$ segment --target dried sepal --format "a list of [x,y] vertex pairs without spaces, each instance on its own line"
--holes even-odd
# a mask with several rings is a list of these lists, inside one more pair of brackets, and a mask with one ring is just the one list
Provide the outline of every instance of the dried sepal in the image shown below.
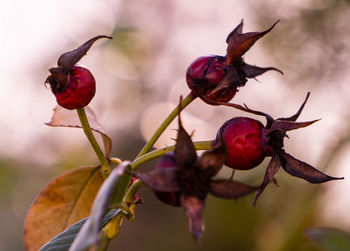
[[210,182],[209,193],[210,193],[215,196],[226,199],[236,199],[240,197],[244,196],[254,191],[258,188],[254,186],[250,186],[243,183],[232,180],[213,180]]
[[55,95],[60,92],[62,91],[62,90],[65,86],[67,82],[67,75],[62,68],[58,67],[52,67],[54,68],[50,68],[49,71],[52,74],[48,76],[45,82],[45,85],[47,82],[50,86],[52,91]]
[[245,73],[247,78],[254,78],[265,73],[266,72],[272,70],[276,71],[282,74],[283,75],[284,73],[280,70],[274,67],[264,67],[266,68],[251,65],[247,64],[245,64],[242,68],[244,72]]
[[228,36],[226,40],[228,44],[227,51],[226,62],[228,65],[239,58],[253,46],[255,42],[266,34],[274,28],[274,27],[279,21],[275,22],[270,28],[262,32],[256,32],[242,33],[243,21],[228,35]]
[[239,25],[236,26],[227,37],[226,40],[227,45],[231,39],[232,40],[235,37],[241,34],[242,34],[243,30],[243,19],[242,19]]
[[131,172],[131,174],[139,178],[143,183],[151,188],[156,191],[165,192],[173,192],[178,191],[180,190],[180,186],[178,182],[177,175],[178,177],[178,168],[158,168],[160,169],[155,169],[151,172],[149,173],[145,173]]
[[62,67],[65,72],[68,73],[77,62],[87,53],[90,48],[94,43],[96,41],[99,39],[104,38],[112,39],[112,37],[104,35],[99,35],[89,40],[82,45],[75,49],[71,51],[69,51],[63,54],[59,57],[58,62],[57,61],[58,66]]
[[283,120],[292,121],[296,121],[300,115],[304,108],[306,103],[309,98],[310,94],[310,92],[308,92],[304,101],[297,112],[297,113],[287,118],[279,118],[276,120]]
[[269,129],[269,131],[279,130],[284,131],[284,132],[293,130],[306,127],[320,120],[318,119],[316,120],[315,120],[304,122],[296,122],[284,120],[276,120]]
[[244,104],[244,106],[237,104],[233,103],[229,103],[216,101],[209,100],[208,98],[204,97],[205,102],[206,102],[213,105],[221,105],[234,108],[242,111],[250,113],[256,115],[264,116],[266,118],[267,122],[267,127],[271,126],[274,121],[275,121],[270,115],[263,112],[258,111],[250,109],[249,107]]
[[276,182],[275,176],[279,170],[281,166],[281,164],[279,158],[277,154],[273,154],[271,159],[266,170],[266,172],[263,181],[259,187],[259,188],[255,196],[253,204],[255,207],[257,200],[268,184],[272,181],[277,185],[277,180]]
[[226,152],[226,148],[223,142],[223,141],[218,140],[213,147],[213,149],[205,151],[197,160],[195,164],[195,166],[202,170],[203,171],[205,176],[209,178],[210,178],[217,174],[221,169],[226,159],[227,154]]
[[[196,151],[190,136],[183,127],[180,114],[180,109],[181,105],[180,106],[179,104],[178,125],[178,131],[175,148],[174,153],[176,164],[181,168],[192,164],[196,161],[197,157]],[[181,99],[180,100],[180,104],[181,104]]]
[[286,153],[280,153],[279,156],[282,166],[282,167],[285,171],[291,175],[296,177],[301,178],[311,183],[321,183],[326,182],[331,180],[335,180],[344,179],[343,177],[335,177],[329,176],[325,174],[308,164],[295,158],[292,156]]
[[192,234],[198,245],[200,245],[200,237],[201,237],[204,230],[203,212],[205,207],[205,201],[198,198],[194,196],[190,196],[182,195],[181,198],[181,204],[187,217],[189,226],[189,229]]

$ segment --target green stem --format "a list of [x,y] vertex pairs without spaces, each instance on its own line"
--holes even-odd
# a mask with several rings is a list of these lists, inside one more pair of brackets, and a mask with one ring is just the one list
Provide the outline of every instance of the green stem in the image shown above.
[[93,134],[86,115],[84,107],[82,108],[78,108],[77,111],[80,120],[85,134],[86,135],[98,158],[100,162],[102,170],[103,176],[107,177],[111,170],[109,166],[109,164],[102,151]]
[[137,156],[136,158],[137,158],[145,154],[150,150],[161,135],[168,126],[174,119],[178,114],[179,110],[179,106],[181,105],[181,110],[183,109],[193,101],[196,97],[196,96],[191,93],[185,97],[179,105],[174,108],[174,109],[157,129],[154,134],[146,144],[141,150]]
[[141,186],[143,185],[142,181],[138,179],[138,180],[135,181],[129,188],[126,195],[125,194],[124,201],[127,203],[132,203],[134,200],[136,193]]
[[[136,170],[137,167],[142,164],[150,160],[161,156],[175,149],[175,145],[171,145],[173,146],[170,146],[158,149],[143,155],[142,156],[137,158],[130,164],[131,166],[131,170]],[[193,142],[194,146],[196,150],[207,150],[211,148],[212,146],[212,141],[200,141],[196,142]]]
[[102,230],[101,238],[99,244],[98,243],[95,249],[95,251],[103,251],[107,250],[108,247],[111,240],[107,237],[105,233]]
[[[182,101],[168,116],[158,128],[154,134],[146,144],[141,150],[131,165],[131,169],[134,170],[140,165],[145,162],[154,158],[161,156],[170,151],[174,149],[175,146],[172,146],[156,150],[148,154],[145,154],[152,148],[154,144],[158,139],[164,131],[175,118],[179,112],[179,108],[183,109],[193,101],[197,97],[191,93],[182,100]],[[128,188],[130,181],[130,175],[124,174],[121,178],[116,185],[116,193],[111,201],[115,203],[119,203],[123,200],[128,202],[129,200],[133,199],[137,191],[142,185],[142,181],[137,181]],[[88,128],[92,136],[92,140],[91,141],[84,127],[84,131],[87,136],[96,153],[100,160],[103,169],[103,159],[101,162],[100,156],[102,156],[104,160],[106,160],[108,172],[109,174],[110,170],[108,163],[103,154],[96,141],[92,134],[90,127],[88,125]],[[198,142],[194,143],[197,150],[203,150],[211,148],[211,144],[208,140],[207,142]],[[102,251],[106,250],[111,240],[102,236],[102,242],[100,246],[96,250]],[[87,126],[88,124],[84,110],[80,111],[78,108],[78,113],[81,120],[82,126],[83,124],[83,119],[85,114],[85,119]],[[102,155],[98,155],[98,148]],[[92,141],[96,142],[96,144],[93,144]],[[96,150],[94,146],[98,146]]]

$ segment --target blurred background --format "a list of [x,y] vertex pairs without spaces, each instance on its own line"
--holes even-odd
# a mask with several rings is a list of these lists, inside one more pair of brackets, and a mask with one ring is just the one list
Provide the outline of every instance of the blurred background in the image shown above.
[[[49,121],[56,103],[53,94],[43,85],[48,73],[47,69],[55,65],[60,54],[76,47],[95,35],[102,34],[112,35],[114,40],[97,42],[80,63],[90,68],[97,80],[97,93],[90,105],[113,140],[113,155],[125,160],[134,158],[162,120],[177,103],[180,95],[186,95],[190,92],[184,79],[187,66],[198,57],[207,54],[226,55],[226,36],[244,18],[244,32],[265,30],[277,20],[281,20],[271,32],[255,44],[244,58],[248,64],[277,67],[284,72],[284,76],[270,72],[251,80],[236,95],[234,103],[247,103],[251,108],[267,112],[275,117],[288,116],[296,113],[308,90],[312,94],[299,120],[304,121],[322,118],[319,122],[307,128],[291,132],[285,142],[285,151],[333,176],[342,176],[344,180],[315,185],[287,175],[282,169],[277,176],[280,187],[269,185],[254,208],[252,195],[235,201],[222,200],[209,196],[204,216],[206,228],[202,241],[202,250],[318,250],[303,234],[309,226],[330,226],[349,231],[350,185],[350,171],[347,164],[350,160],[350,89],[349,53],[350,49],[350,1],[343,0],[243,1],[224,0],[218,1],[124,0],[2,1],[0,11],[0,30],[2,37],[0,45],[0,211],[2,222],[0,229],[0,250],[23,250],[22,238],[25,215],[32,201],[43,186],[56,175],[78,166],[97,163],[97,160],[81,129],[49,128],[44,123]],[[146,202],[136,208],[136,220],[123,224],[119,237],[112,242],[109,250],[199,250],[188,231],[182,209],[170,207],[159,202],[147,188],[141,188],[141,195]],[[193,140],[209,140],[214,138],[218,129],[225,120],[244,114],[229,108],[209,106],[197,99],[183,113],[184,126],[189,132],[194,131]],[[237,172],[237,179],[252,185],[261,184],[267,163],[266,159],[260,167],[248,172]],[[160,147],[172,144],[177,125],[173,123],[155,146]],[[153,162],[139,168],[146,171],[152,168]],[[228,177],[231,170],[223,170],[220,175]]]

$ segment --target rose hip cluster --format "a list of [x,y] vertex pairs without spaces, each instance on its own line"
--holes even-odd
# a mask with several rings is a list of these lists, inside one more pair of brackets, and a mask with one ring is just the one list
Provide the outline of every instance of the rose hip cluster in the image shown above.
[[[272,181],[277,185],[275,177],[281,166],[290,175],[301,178],[312,183],[323,183],[331,180],[344,179],[328,176],[308,164],[297,159],[285,152],[284,148],[284,139],[289,131],[309,126],[317,121],[296,122],[304,107],[309,97],[309,92],[297,113],[290,117],[274,119],[266,113],[250,109],[246,106],[228,103],[235,95],[238,87],[244,86],[248,78],[253,78],[269,70],[275,70],[281,72],[275,68],[262,68],[246,64],[241,56],[260,38],[270,31],[276,23],[269,29],[263,32],[242,33],[243,21],[229,34],[227,41],[228,45],[226,57],[216,55],[200,57],[189,66],[186,76],[187,83],[193,94],[209,104],[214,105],[225,105],[252,114],[264,116],[267,121],[265,127],[260,121],[247,117],[235,117],[225,122],[218,131],[216,139],[212,141],[212,149],[205,152],[198,157],[191,138],[182,126],[179,110],[178,129],[175,150],[165,155],[161,158],[153,171],[149,173],[134,172],[133,175],[140,179],[154,191],[159,200],[169,205],[182,207],[188,219],[190,231],[198,243],[204,229],[204,225],[202,216],[205,205],[205,199],[208,193],[221,198],[230,199],[236,199],[256,190],[256,194],[253,204],[255,205],[258,198],[268,184]],[[227,179],[213,179],[224,165],[235,170],[248,170],[258,166],[267,157],[271,157],[262,182],[259,186],[250,186],[233,180],[233,175]]]
[[[161,158],[153,171],[149,173],[132,172],[134,180],[138,178],[153,190],[159,200],[169,205],[182,207],[188,219],[190,231],[198,242],[204,230],[203,213],[206,198],[208,194],[227,199],[235,199],[256,191],[254,205],[266,186],[271,182],[277,183],[275,176],[281,167],[290,175],[301,178],[312,183],[320,183],[343,178],[331,177],[319,171],[308,164],[293,157],[284,150],[284,139],[289,131],[305,127],[310,125],[317,121],[296,122],[304,107],[309,97],[309,92],[305,100],[295,115],[285,118],[274,119],[266,113],[250,109],[246,106],[228,103],[235,95],[239,87],[244,86],[248,78],[254,78],[270,70],[281,71],[272,67],[263,68],[246,64],[242,57],[251,47],[258,40],[273,29],[277,22],[268,29],[262,32],[256,32],[242,33],[243,21],[228,35],[226,41],[228,45],[226,56],[215,55],[199,57],[189,67],[186,74],[187,83],[194,97],[199,97],[205,102],[212,105],[225,105],[249,113],[266,117],[266,126],[259,121],[248,117],[235,117],[225,122],[218,131],[216,138],[212,142],[212,148],[198,156],[190,136],[183,127],[180,116],[180,103],[178,113],[178,132],[174,151],[167,154]],[[107,36],[98,36],[91,39],[76,49],[65,53],[58,60],[58,67],[49,69],[50,75],[46,80],[57,100],[58,104],[67,109],[77,109],[88,105],[95,93],[95,79],[88,69],[75,65],[87,52],[96,40],[103,38],[112,38]],[[215,177],[224,165],[235,170],[247,170],[257,167],[267,157],[271,157],[262,182],[259,186],[252,186],[233,180],[233,176],[226,179],[216,179]]]

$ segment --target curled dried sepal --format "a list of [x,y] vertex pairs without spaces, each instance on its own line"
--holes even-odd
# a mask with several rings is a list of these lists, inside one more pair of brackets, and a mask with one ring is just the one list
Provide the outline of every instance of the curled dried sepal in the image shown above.
[[75,49],[71,51],[69,51],[61,55],[58,60],[57,64],[63,69],[65,73],[68,73],[77,62],[87,53],[90,48],[94,43],[96,41],[99,39],[104,38],[112,39],[112,37],[104,35],[99,35],[89,40],[82,45]]
[[205,206],[205,201],[198,198],[194,196],[190,196],[182,195],[181,198],[181,204],[187,217],[189,226],[189,229],[192,234],[198,245],[200,245],[200,238],[205,229],[204,224],[203,217],[203,213]]
[[283,75],[284,73],[280,70],[274,67],[260,67],[247,64],[245,64],[242,68],[244,72],[245,73],[247,78],[254,78],[265,73],[266,72],[272,70],[276,71],[282,74]]
[[151,188],[156,191],[163,192],[173,192],[178,191],[180,190],[180,186],[177,179],[178,172],[178,168],[160,168],[158,169],[154,169],[152,172],[148,173],[143,173],[131,172],[134,176],[138,177],[142,182]]
[[[180,114],[181,112],[180,107],[182,106],[180,105],[179,104],[178,123],[178,132],[176,142],[175,151],[174,149],[175,155],[174,155],[176,163],[180,168],[182,168],[192,164],[196,161],[197,157],[196,151],[190,136],[183,127]],[[181,104],[182,96],[180,99],[180,104]]]
[[198,158],[196,164],[195,162],[195,166],[202,170],[205,176],[209,178],[210,178],[216,175],[221,169],[226,159],[227,154],[226,152],[226,148],[223,142],[224,141],[220,141],[216,142],[212,149],[205,152]]
[[329,176],[325,174],[308,164],[295,158],[292,156],[284,152],[279,154],[280,161],[282,165],[282,168],[288,173],[293,176],[301,178],[311,183],[321,183],[326,182],[331,180],[335,180],[344,179],[343,177],[335,177]]
[[292,121],[296,121],[300,115],[304,108],[306,103],[308,100],[310,96],[310,92],[308,92],[304,101],[297,112],[297,113],[287,118],[279,118],[276,120],[283,120]]
[[240,197],[244,196],[256,190],[259,187],[251,186],[232,180],[211,180],[210,185],[209,192],[213,195],[221,198],[228,199],[236,199]]
[[269,129],[269,131],[280,130],[284,132],[306,127],[320,120],[321,119],[316,119],[318,120],[314,120],[305,122],[296,122],[284,120],[276,120]]
[[266,170],[266,172],[263,181],[258,190],[254,199],[253,205],[255,206],[257,201],[257,200],[268,184],[272,181],[277,185],[277,180],[276,182],[275,176],[279,170],[281,165],[279,158],[277,154],[273,154],[271,159]]
[[232,62],[238,59],[253,46],[255,42],[266,34],[273,29],[275,25],[279,22],[279,20],[273,24],[270,28],[262,32],[256,32],[242,33],[243,23],[243,19],[240,24],[229,34],[226,40],[227,44],[228,44],[227,51],[226,62],[229,66]]

